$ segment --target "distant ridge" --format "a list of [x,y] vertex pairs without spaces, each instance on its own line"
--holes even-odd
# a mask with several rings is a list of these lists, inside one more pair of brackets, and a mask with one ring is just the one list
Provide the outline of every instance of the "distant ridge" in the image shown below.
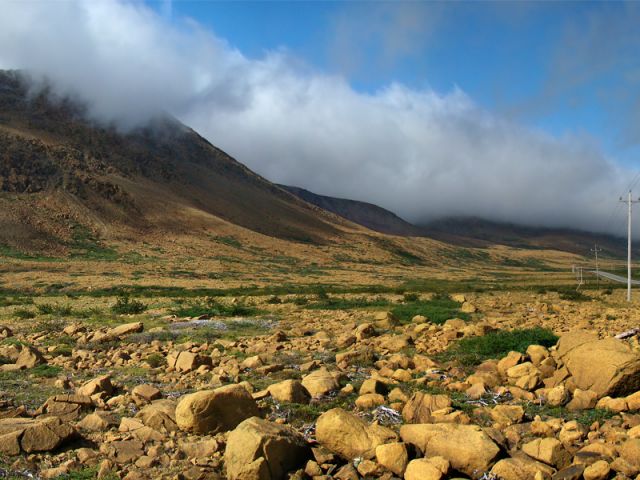
[[424,236],[421,229],[404,220],[394,213],[390,211],[371,203],[316,194],[305,189],[293,186],[279,185],[282,189],[286,190],[305,201],[360,225],[381,233],[402,236]]
[[[376,205],[361,201],[331,197],[314,193],[298,187],[279,185],[283,188],[307,202],[334,213],[346,219],[382,233],[403,236],[428,237],[448,243],[468,247],[486,248],[495,245],[502,245],[526,249],[548,249],[564,251],[588,256],[591,248],[597,243],[604,251],[604,256],[621,257],[626,256],[626,239],[606,234],[567,229],[540,227],[493,221],[475,217],[447,217],[420,225],[411,224],[392,212]],[[640,255],[640,247],[636,246],[633,251]]]

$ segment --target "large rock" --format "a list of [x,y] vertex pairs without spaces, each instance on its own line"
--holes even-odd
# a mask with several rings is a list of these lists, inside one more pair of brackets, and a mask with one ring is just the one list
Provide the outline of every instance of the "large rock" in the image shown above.
[[11,455],[17,455],[22,451],[27,453],[38,452],[42,452],[54,450],[60,446],[66,441],[74,437],[76,432],[71,426],[62,422],[57,416],[44,419],[9,418],[0,420],[0,453]]
[[36,413],[43,417],[54,416],[66,421],[76,420],[80,417],[82,413],[92,408],[93,403],[90,397],[85,395],[63,394],[51,396]]
[[284,381],[268,386],[268,391],[273,398],[279,402],[290,403],[300,403],[305,404],[309,403],[311,397],[308,391],[299,380],[284,380]]
[[500,450],[493,440],[479,427],[474,425],[446,424],[423,424],[403,425],[400,430],[402,440],[415,446],[427,457],[440,456],[448,460],[453,468],[474,478],[480,477],[483,473],[488,471]]
[[183,396],[176,407],[175,416],[178,427],[183,430],[198,433],[208,433],[212,434],[232,430],[241,422],[247,418],[260,415],[256,402],[244,387],[235,384],[222,387],[215,390],[205,390]]
[[542,439],[535,439],[523,445],[522,450],[531,457],[539,461],[560,469],[568,466],[571,462],[571,454],[566,450],[561,442],[555,438],[544,438]]
[[41,353],[36,349],[32,347],[27,346],[23,346],[21,351],[16,361],[16,366],[20,369],[25,369],[32,368],[36,366],[41,364],[46,363]]
[[154,401],[140,410],[135,416],[146,426],[154,429],[158,431],[164,431],[169,432],[178,430],[175,413],[177,404],[174,400],[166,399],[163,399]]
[[90,341],[96,343],[106,342],[120,339],[124,336],[135,333],[139,333],[143,331],[144,327],[142,322],[133,322],[131,323],[123,324],[105,331],[103,330],[94,332],[89,338]]
[[433,395],[420,392],[415,392],[405,406],[402,412],[403,417],[407,423],[430,423],[432,420],[432,412],[440,410],[452,406],[451,399],[445,395]]
[[89,396],[100,394],[104,394],[109,395],[114,392],[114,388],[112,384],[110,375],[103,375],[87,382],[77,389],[76,391],[78,395]]
[[550,480],[554,472],[554,469],[545,464],[523,456],[517,456],[519,457],[502,459],[495,464],[490,472],[502,480]]
[[285,478],[288,472],[304,466],[311,454],[311,450],[302,436],[289,427],[273,423],[256,417],[252,417],[242,422],[229,435],[224,456],[228,480],[277,480]]
[[391,430],[376,424],[369,425],[358,417],[339,408],[334,408],[322,414],[318,419],[316,425],[316,438],[322,445],[346,459],[353,459],[359,457],[370,459],[374,457],[376,448],[380,445],[398,440],[397,435]]
[[340,387],[336,374],[331,373],[325,368],[321,368],[316,370],[303,378],[301,383],[305,387],[312,397],[317,398],[336,390]]
[[563,334],[558,343],[557,354],[571,374],[573,383],[581,390],[592,390],[600,397],[607,396],[618,397],[630,394],[640,389],[640,355],[634,352],[628,344],[618,339],[610,338],[599,340],[596,336],[582,332]]
[[376,448],[375,453],[377,462],[391,472],[400,477],[403,476],[408,464],[408,453],[406,445],[400,442],[396,442],[392,443],[380,445]]

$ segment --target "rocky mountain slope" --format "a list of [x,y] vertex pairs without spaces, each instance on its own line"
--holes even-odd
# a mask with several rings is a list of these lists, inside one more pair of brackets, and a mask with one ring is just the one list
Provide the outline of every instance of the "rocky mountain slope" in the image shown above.
[[22,74],[15,72],[0,72],[0,217],[0,243],[40,247],[58,243],[71,235],[74,225],[81,224],[92,229],[99,228],[105,236],[138,235],[154,231],[198,231],[228,222],[267,235],[301,242],[323,242],[339,234],[342,220],[311,206],[259,176],[182,124],[170,117],[157,118],[148,127],[124,133],[111,126],[97,125],[84,119],[82,106],[67,99],[54,99],[47,89],[33,92]]

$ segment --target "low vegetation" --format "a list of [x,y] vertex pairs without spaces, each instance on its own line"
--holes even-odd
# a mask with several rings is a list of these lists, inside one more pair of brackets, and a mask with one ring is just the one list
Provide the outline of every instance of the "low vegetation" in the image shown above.
[[147,305],[140,301],[133,299],[126,295],[124,296],[119,296],[117,299],[115,304],[111,307],[111,311],[116,314],[122,315],[123,314],[138,314],[142,313],[147,309]]
[[177,306],[171,309],[171,313],[179,317],[225,317],[248,316],[254,316],[260,313],[258,309],[252,306],[241,303],[224,304],[210,297],[208,297],[203,300],[199,300],[181,303]]
[[428,300],[422,300],[418,299],[395,306],[391,311],[402,323],[409,323],[414,316],[418,315],[422,315],[428,318],[433,324],[442,324],[447,320],[453,318],[458,318],[469,321],[470,315],[460,311],[461,303],[454,301],[448,294],[437,294]]
[[518,329],[509,331],[499,330],[491,332],[483,336],[462,338],[437,357],[443,361],[455,361],[464,366],[475,366],[488,359],[496,359],[506,355],[511,351],[525,352],[529,345],[541,345],[549,348],[557,342],[558,338],[552,331],[539,327],[524,329]]

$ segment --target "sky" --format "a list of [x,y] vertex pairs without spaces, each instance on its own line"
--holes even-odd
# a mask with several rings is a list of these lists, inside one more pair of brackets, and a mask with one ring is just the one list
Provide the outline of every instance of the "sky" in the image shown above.
[[0,68],[24,68],[53,82],[59,95],[72,95],[87,103],[93,119],[128,129],[139,127],[160,111],[168,112],[271,181],[305,187],[317,193],[374,202],[416,223],[453,215],[470,215],[511,222],[623,233],[625,218],[617,198],[638,180],[640,145],[640,4],[633,2],[241,2],[110,0],[0,0]]

